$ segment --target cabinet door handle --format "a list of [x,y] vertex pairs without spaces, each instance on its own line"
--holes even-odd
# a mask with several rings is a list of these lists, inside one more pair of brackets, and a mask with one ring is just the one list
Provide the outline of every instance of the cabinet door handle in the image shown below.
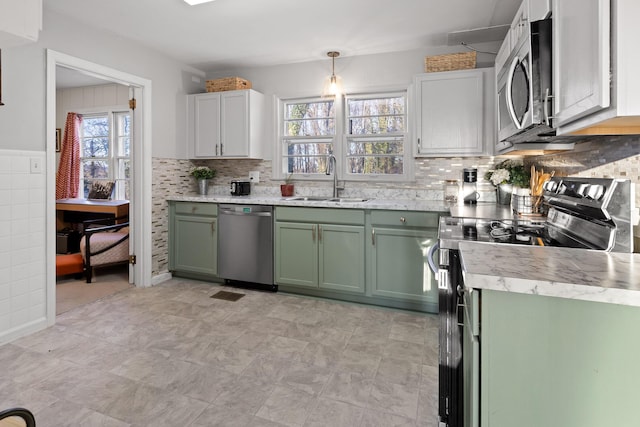
[[211,224],[211,233],[214,234],[215,232],[215,224],[213,221]]
[[322,228],[319,224],[318,227],[318,242],[322,242]]
[[417,149],[419,155],[421,152],[421,140],[419,137],[417,140]]
[[220,147],[220,154],[222,157],[223,153],[223,145],[221,142]]
[[375,246],[375,229],[372,229],[371,237],[372,245]]
[[314,224],[312,227],[312,240],[315,244],[316,238],[316,227]]
[[218,144],[216,144],[215,147],[215,154],[216,156],[220,155],[218,153]]

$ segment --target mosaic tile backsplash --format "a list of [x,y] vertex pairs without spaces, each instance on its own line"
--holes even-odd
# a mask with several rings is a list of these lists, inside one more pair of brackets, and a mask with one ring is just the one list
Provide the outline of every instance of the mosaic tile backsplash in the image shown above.
[[[229,194],[229,183],[232,178],[248,178],[250,171],[260,171],[260,183],[252,187],[253,194],[279,196],[279,186],[282,180],[272,180],[271,161],[253,160],[218,160],[196,161],[153,158],[153,275],[168,272],[168,206],[165,198],[172,195],[195,194],[196,182],[189,174],[189,169],[195,165],[207,165],[218,171],[209,193],[224,195]],[[557,174],[590,177],[613,177],[629,179],[636,184],[636,206],[640,206],[640,136],[606,137],[580,144],[571,152],[526,158],[525,166],[533,164],[546,170],[555,170]],[[491,184],[483,180],[484,173],[502,159],[492,157],[477,157],[473,158],[443,158],[415,159],[415,181],[406,183],[383,183],[347,182],[345,190],[341,194],[347,197],[371,197],[391,199],[413,199],[442,200],[444,181],[448,179],[462,179],[462,169],[472,167],[478,169],[478,190],[481,194],[481,200],[495,201],[495,191]],[[331,195],[331,182],[300,181],[296,183],[296,195]]]

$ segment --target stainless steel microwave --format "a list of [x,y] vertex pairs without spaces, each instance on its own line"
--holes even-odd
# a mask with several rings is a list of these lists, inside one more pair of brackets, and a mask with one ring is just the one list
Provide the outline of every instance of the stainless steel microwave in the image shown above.
[[551,123],[553,102],[552,101],[552,35],[551,18],[532,22],[524,22],[530,31],[522,31],[521,36],[513,45],[512,50],[504,64],[498,71],[497,78],[498,102],[498,131],[499,141],[496,147],[497,151],[507,148],[515,143],[528,142],[546,142],[548,137],[556,135]]

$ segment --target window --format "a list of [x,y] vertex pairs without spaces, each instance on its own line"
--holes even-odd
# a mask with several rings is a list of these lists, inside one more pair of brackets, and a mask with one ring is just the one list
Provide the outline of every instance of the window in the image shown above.
[[406,104],[406,95],[401,94],[350,96],[346,97],[346,109],[345,113],[346,129],[346,146],[344,151],[346,158],[346,173],[353,176],[375,176],[396,177],[405,175]]
[[[329,154],[335,154],[341,171],[340,179],[361,180],[376,178],[387,180],[408,180],[410,165],[407,159],[408,154],[405,145],[407,137],[406,91],[393,93],[353,95],[344,97],[344,102],[325,98],[294,99],[281,102],[281,170],[283,178],[292,173],[302,178],[326,179],[325,175]],[[344,134],[343,138],[335,137]]]
[[312,99],[283,101],[283,117],[281,134],[282,158],[282,171],[285,175],[294,174],[308,175],[313,174],[324,174],[327,167],[327,159],[329,154],[333,153],[336,130],[336,118],[334,101],[317,98]]
[[130,164],[130,115],[129,111],[91,114],[83,114],[83,118],[81,130],[81,190],[86,199],[94,181],[99,180],[109,180],[115,182],[114,198],[120,200],[129,200]]

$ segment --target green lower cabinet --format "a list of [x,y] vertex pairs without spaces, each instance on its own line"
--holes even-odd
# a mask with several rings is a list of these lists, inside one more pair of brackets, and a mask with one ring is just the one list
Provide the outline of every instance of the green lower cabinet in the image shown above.
[[640,335],[637,331],[640,320],[640,308],[613,304],[579,301],[570,299],[481,290],[481,331],[480,336],[481,358],[481,425],[493,427],[596,427],[607,426],[628,427],[640,425],[640,416],[637,409],[640,378]]
[[175,240],[173,249],[174,253],[174,259],[173,268],[177,271],[217,275],[217,218],[199,217],[177,215],[173,218],[175,227],[174,234]]
[[371,233],[371,250],[369,270],[370,274],[372,295],[396,299],[435,304],[433,311],[437,311],[438,295],[436,278],[429,268],[426,257],[428,251],[437,241],[437,229],[404,229],[373,226]]
[[364,293],[365,283],[364,226],[333,225],[319,224],[319,288]]
[[292,285],[302,287],[364,293],[365,276],[364,269],[364,226],[358,226],[323,224],[314,224],[290,222],[276,222],[275,229],[275,254],[276,264],[275,269],[276,283],[280,285]]
[[169,267],[170,271],[205,279],[214,278],[217,274],[217,205],[210,203],[188,202],[173,202],[169,202]]
[[312,288],[318,288],[318,248],[315,235],[317,231],[317,225],[313,224],[286,222],[275,222],[275,276],[277,284],[287,284]]

